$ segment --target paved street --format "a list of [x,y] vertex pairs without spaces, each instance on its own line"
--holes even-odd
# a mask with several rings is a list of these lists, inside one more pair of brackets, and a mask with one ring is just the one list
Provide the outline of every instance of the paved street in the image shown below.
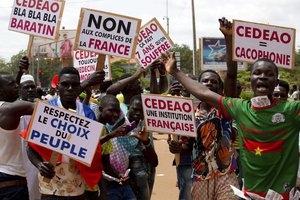
[[174,155],[170,153],[168,149],[168,145],[166,139],[167,139],[167,135],[155,135],[153,136],[159,140],[155,140],[155,148],[158,155],[159,163],[159,164],[156,170],[156,176],[154,188],[152,195],[152,200],[174,200],[178,199],[178,189],[176,186],[176,173],[175,166],[172,166],[172,162],[174,157]]

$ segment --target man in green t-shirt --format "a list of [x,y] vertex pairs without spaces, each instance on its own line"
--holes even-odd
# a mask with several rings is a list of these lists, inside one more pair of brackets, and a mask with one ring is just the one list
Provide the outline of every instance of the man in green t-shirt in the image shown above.
[[[244,100],[224,97],[211,91],[201,84],[189,78],[182,72],[176,68],[176,62],[174,53],[168,53],[168,59],[166,65],[167,72],[172,75],[189,91],[196,97],[202,101],[207,102],[211,105],[220,110],[226,115],[228,119],[235,119],[239,133],[239,143],[241,150],[241,160],[244,171],[245,185],[245,194],[252,197],[256,195],[263,197],[272,190],[282,195],[284,199],[289,199],[289,194],[292,188],[295,187],[298,165],[298,136],[300,128],[299,124],[300,120],[300,102],[291,102],[274,99],[272,95],[275,87],[278,83],[278,68],[271,60],[264,58],[257,60],[253,65],[250,71],[250,77],[251,87],[254,93],[254,97],[250,100]],[[226,20],[222,19],[220,23],[222,27],[227,29],[227,36],[231,36],[231,23]]]

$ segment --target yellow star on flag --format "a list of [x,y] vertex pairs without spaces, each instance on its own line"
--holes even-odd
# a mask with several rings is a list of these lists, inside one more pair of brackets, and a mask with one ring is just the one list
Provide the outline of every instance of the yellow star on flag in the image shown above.
[[258,147],[255,149],[255,155],[257,155],[261,156],[261,152],[264,151]]

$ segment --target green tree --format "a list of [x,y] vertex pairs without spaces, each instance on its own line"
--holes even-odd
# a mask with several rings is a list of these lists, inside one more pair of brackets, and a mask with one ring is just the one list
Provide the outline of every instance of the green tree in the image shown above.
[[[42,87],[50,87],[53,77],[58,74],[61,69],[61,63],[60,59],[56,58],[57,59],[52,59],[40,58],[39,62],[35,61],[34,66],[38,66],[39,63],[39,65],[38,69],[39,69],[41,73],[39,73],[39,78]],[[36,68],[35,70],[37,70]]]
[[172,49],[172,51],[179,52],[180,52],[180,66],[181,70],[185,73],[192,74],[193,70],[193,53],[189,46],[185,44],[180,45],[176,44],[175,44]]
[[4,71],[2,72],[8,71],[8,67],[6,61],[5,63],[5,59],[1,58],[0,59],[0,71]]
[[8,72],[12,73],[13,74],[17,74],[17,73],[19,69],[19,61],[22,57],[26,55],[26,51],[24,50],[22,50],[20,51],[16,54],[12,56],[9,63],[7,63],[8,67]]
[[126,73],[126,70],[121,66],[128,63],[126,59],[122,59],[120,60],[119,60],[111,64],[112,79],[115,80],[119,79],[122,76]]

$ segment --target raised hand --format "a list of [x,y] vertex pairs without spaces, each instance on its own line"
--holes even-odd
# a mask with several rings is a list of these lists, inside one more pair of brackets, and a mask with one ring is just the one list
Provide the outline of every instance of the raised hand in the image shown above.
[[151,70],[151,71],[155,71],[157,69],[159,70],[160,74],[164,74],[165,72],[165,67],[164,69],[165,62],[164,64],[163,60],[159,59],[155,61],[149,66]]
[[177,81],[177,82],[172,83],[172,84],[168,91],[168,94],[171,94],[173,96],[180,96],[183,88],[181,84]]
[[139,121],[138,126],[137,124],[136,131],[137,129],[136,133],[130,135],[130,137],[132,137],[136,138],[141,141],[144,142],[144,143],[149,141],[149,134],[146,130],[145,132],[143,125],[142,127],[142,121]]
[[129,132],[129,125],[124,124],[120,126],[110,133],[109,134],[113,137],[111,138],[115,137],[124,136]]
[[138,67],[134,75],[132,76],[134,76],[138,79],[139,77],[140,79],[143,74],[145,77],[146,72],[144,68],[142,67]]
[[220,26],[219,29],[223,34],[226,37],[231,37],[232,35],[232,23],[229,21],[224,17],[220,19],[219,18],[219,22]]
[[170,74],[172,74],[177,71],[178,71],[176,64],[175,53],[176,52],[167,52],[166,56],[165,54],[162,54],[162,59],[165,60],[166,60],[165,67],[166,71]]
[[29,60],[27,56],[23,56],[19,61],[19,70],[23,72],[27,71],[29,67]]
[[93,73],[84,81],[88,83],[88,87],[89,86],[100,84],[103,83],[103,82],[105,78],[105,72],[103,71],[97,71]]

